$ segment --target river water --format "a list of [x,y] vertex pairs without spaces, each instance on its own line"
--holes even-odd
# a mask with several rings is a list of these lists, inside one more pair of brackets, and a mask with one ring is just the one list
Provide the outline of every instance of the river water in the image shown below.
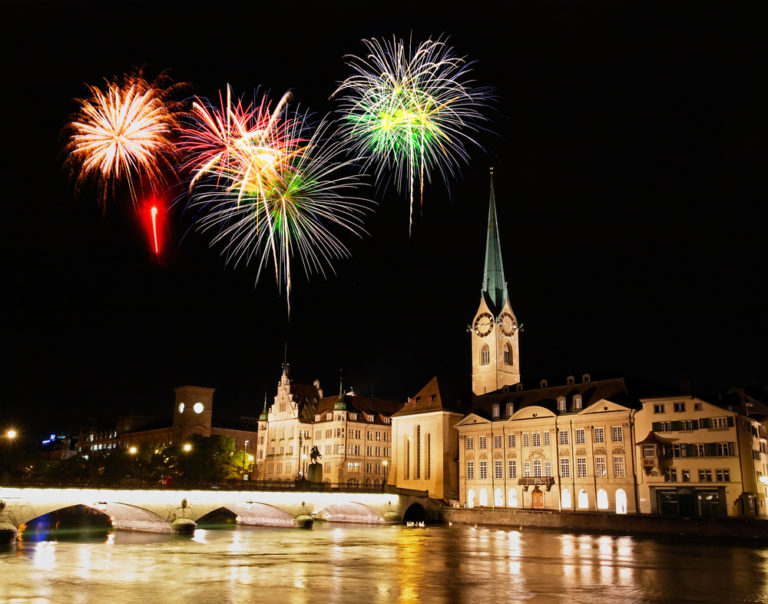
[[372,603],[406,601],[435,602],[616,602],[768,602],[768,546],[706,540],[575,534],[532,529],[515,530],[461,526],[430,526],[423,528],[317,523],[312,530],[237,527],[217,530],[197,530],[193,537],[117,532],[100,539],[69,538],[65,540],[20,541],[0,551],[0,602],[52,602],[113,604],[123,602],[161,602],[193,604],[204,602]]

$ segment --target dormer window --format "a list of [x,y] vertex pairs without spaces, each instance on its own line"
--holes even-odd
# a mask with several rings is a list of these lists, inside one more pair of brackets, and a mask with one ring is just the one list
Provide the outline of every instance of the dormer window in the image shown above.
[[540,382],[540,388],[544,388],[548,387],[548,383],[547,379],[541,379]]
[[514,411],[514,407],[513,403],[507,401],[506,406],[506,414],[507,418],[512,416]]
[[591,381],[591,377],[589,373],[584,373],[582,376],[582,383],[590,383]]
[[492,417],[497,420],[500,416],[500,406],[497,402],[497,404],[493,404],[492,409]]
[[573,375],[569,375],[568,377],[567,375],[567,379],[566,383],[569,385],[571,385],[575,383],[575,378]]
[[577,394],[573,396],[573,405],[575,410],[581,410],[582,408],[582,396],[581,394]]
[[557,406],[558,412],[562,412],[561,413],[566,411],[566,397],[564,396],[559,396],[557,399]]

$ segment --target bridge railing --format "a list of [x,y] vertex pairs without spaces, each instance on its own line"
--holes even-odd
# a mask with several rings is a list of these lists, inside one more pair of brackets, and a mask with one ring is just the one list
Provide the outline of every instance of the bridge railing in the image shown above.
[[377,486],[345,483],[316,483],[305,480],[283,481],[270,481],[233,479],[217,481],[207,481],[184,479],[151,480],[134,478],[123,478],[115,480],[102,479],[60,479],[1,481],[0,487],[83,488],[91,488],[183,490],[292,491],[386,493],[396,494],[400,492],[397,488],[386,484]]

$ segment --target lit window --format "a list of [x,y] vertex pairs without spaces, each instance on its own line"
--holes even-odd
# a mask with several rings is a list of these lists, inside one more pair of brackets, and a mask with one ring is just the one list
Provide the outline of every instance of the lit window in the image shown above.
[[480,461],[479,464],[479,468],[480,474],[479,478],[482,480],[487,478],[487,462],[485,461]]
[[584,444],[585,442],[585,433],[584,429],[576,429],[575,432],[575,443],[578,444]]
[[594,428],[594,442],[597,443],[604,443],[605,441],[604,428],[602,427],[598,427]]
[[488,365],[490,362],[490,354],[489,347],[486,345],[482,347],[481,354],[481,359],[480,361],[481,365]]
[[612,442],[619,442],[623,441],[623,428],[620,426],[613,426],[611,429]]
[[543,445],[545,446],[549,446],[550,444],[550,435],[549,431],[547,431],[543,433]]
[[529,433],[523,433],[523,447],[527,447],[530,445],[529,440]]
[[487,447],[487,437],[485,436],[479,436],[479,449],[486,449]]
[[534,460],[533,465],[533,474],[535,478],[540,478],[542,475],[542,465],[541,460]]
[[511,478],[517,478],[517,472],[516,461],[514,460],[508,460],[508,477]]
[[594,460],[595,466],[595,477],[606,477],[606,458],[603,456],[595,456]]
[[494,475],[495,479],[502,479],[503,477],[503,465],[501,460],[496,460],[494,463]]
[[582,478],[587,476],[587,461],[586,457],[577,457],[577,477]]
[[536,447],[541,446],[541,436],[539,432],[534,432],[532,435],[532,445]]
[[466,450],[473,450],[474,448],[474,438],[472,437],[467,437],[466,440]]
[[528,461],[524,462],[524,477],[530,477],[530,462],[526,462]]
[[559,433],[559,444],[562,445],[568,445],[569,443],[569,432],[566,430],[561,430]]
[[624,456],[613,456],[613,471],[614,477],[619,478],[625,477],[625,460]]
[[560,473],[563,478],[570,478],[570,458],[560,458]]
[[547,478],[552,476],[552,469],[551,462],[549,461],[545,461],[544,466],[544,474]]

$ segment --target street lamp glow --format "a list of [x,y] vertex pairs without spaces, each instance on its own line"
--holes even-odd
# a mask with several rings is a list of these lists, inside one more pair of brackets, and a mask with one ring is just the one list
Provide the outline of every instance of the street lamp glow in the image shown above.
[[191,451],[192,447],[193,446],[189,443],[185,443],[183,446],[183,448],[184,452],[188,452]]
[[16,438],[17,434],[17,432],[16,430],[11,428],[11,429],[8,430],[6,434],[7,438],[12,439]]
[[137,452],[137,447],[135,446],[131,446],[128,451],[130,453],[128,454],[135,455]]

